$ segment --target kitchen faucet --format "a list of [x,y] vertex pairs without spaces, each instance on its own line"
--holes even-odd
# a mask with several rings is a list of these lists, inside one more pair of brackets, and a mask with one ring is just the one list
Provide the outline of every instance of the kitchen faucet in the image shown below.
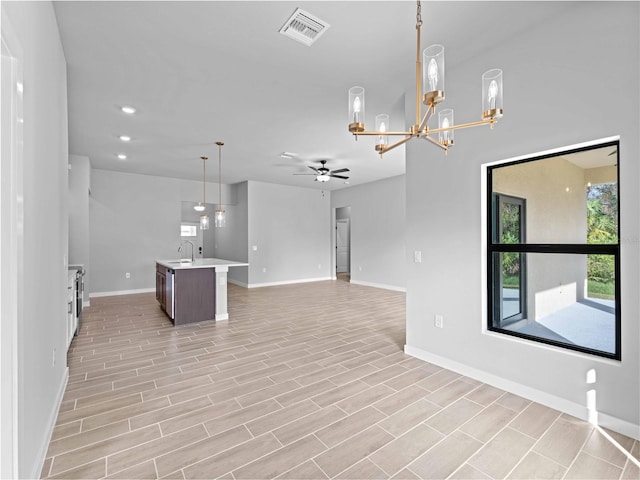
[[188,240],[183,240],[185,241],[182,241],[178,249],[178,252],[181,252],[184,245],[186,243],[190,244],[191,248],[191,260],[192,264],[195,260],[194,257],[194,246],[192,242]]

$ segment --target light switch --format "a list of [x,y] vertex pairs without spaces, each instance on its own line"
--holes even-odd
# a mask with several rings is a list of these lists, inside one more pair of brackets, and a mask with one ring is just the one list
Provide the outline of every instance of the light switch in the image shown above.
[[421,251],[414,251],[414,263],[421,263],[422,260],[421,255]]
[[253,247],[252,245],[252,249],[253,251],[257,251],[258,249],[257,245],[254,245]]

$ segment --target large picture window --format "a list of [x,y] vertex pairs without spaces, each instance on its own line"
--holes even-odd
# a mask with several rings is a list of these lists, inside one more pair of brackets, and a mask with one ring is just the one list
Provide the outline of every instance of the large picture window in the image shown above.
[[618,141],[606,143],[488,167],[487,285],[488,325],[489,330],[619,360],[621,356],[620,307],[620,253],[619,240]]

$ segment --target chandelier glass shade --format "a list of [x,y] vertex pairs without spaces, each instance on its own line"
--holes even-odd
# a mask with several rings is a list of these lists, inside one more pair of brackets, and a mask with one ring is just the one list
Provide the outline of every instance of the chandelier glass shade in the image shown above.
[[[365,89],[360,86],[353,86],[348,93],[348,102],[349,130],[356,138],[360,135],[376,137],[375,150],[381,155],[415,138],[423,138],[447,152],[454,144],[454,130],[483,125],[493,126],[503,115],[503,90],[502,69],[491,69],[482,75],[482,115],[479,121],[455,125],[453,121],[453,109],[439,111],[437,128],[430,128],[428,122],[435,113],[437,105],[445,100],[445,68],[444,47],[440,45],[432,45],[420,52],[422,19],[421,14],[421,2],[417,0],[416,31],[417,38],[416,45],[416,123],[410,127],[409,131],[391,131],[389,114],[382,114],[375,116],[375,131],[365,131]],[[391,136],[404,137],[394,143],[388,143]],[[427,106],[424,114],[422,105]]]

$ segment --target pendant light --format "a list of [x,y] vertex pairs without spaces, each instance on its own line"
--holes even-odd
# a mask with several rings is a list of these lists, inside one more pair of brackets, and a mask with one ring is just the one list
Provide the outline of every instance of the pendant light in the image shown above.
[[[203,161],[203,201],[198,203],[194,208],[197,212],[204,212],[206,207],[206,161],[208,158],[204,156],[200,157]],[[209,217],[205,212],[200,216],[200,229],[205,230],[209,229]]]
[[219,183],[218,187],[219,191],[219,200],[218,207],[215,211],[214,218],[215,218],[214,225],[219,228],[224,227],[226,222],[225,213],[222,207],[221,170],[221,149],[224,143],[219,141],[215,143],[218,145],[219,151]]

